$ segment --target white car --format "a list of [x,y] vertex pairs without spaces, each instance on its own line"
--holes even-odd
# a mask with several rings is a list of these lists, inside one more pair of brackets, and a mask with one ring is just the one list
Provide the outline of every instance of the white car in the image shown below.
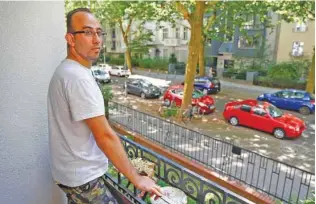
[[125,66],[113,66],[111,70],[110,69],[110,73],[111,75],[122,76],[130,76],[131,74],[131,72],[127,69],[123,67]]
[[110,75],[108,71],[104,70],[97,69],[93,70],[92,69],[92,74],[97,82],[103,83],[107,83],[111,81]]
[[100,64],[98,65],[100,69],[108,71],[111,71],[112,67],[111,65],[107,64]]

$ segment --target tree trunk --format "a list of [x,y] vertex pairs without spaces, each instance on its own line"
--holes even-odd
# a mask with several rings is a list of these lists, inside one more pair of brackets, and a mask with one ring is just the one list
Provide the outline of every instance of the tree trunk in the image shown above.
[[132,73],[132,64],[131,53],[129,48],[129,44],[128,41],[127,36],[122,37],[124,38],[124,42],[126,46],[125,57],[126,62],[127,66],[131,73]]
[[199,76],[205,76],[205,71],[204,56],[205,52],[204,41],[204,37],[202,36],[199,48]]
[[313,52],[313,54],[311,66],[309,70],[307,83],[306,87],[306,91],[312,93],[316,92],[315,91],[315,52]]
[[191,105],[192,96],[193,88],[193,84],[195,76],[196,70],[199,54],[199,46],[195,45],[200,45],[201,41],[202,29],[202,21],[203,19],[205,2],[201,1],[197,1],[196,4],[196,9],[194,13],[190,18],[189,22],[191,26],[191,35],[189,45],[188,61],[185,74],[184,96],[182,102],[181,109],[179,114],[182,114],[184,110],[188,108],[189,105]]

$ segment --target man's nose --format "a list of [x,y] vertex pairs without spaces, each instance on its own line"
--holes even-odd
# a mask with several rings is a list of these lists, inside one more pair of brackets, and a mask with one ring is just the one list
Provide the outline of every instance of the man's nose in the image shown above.
[[102,36],[100,36],[96,33],[94,33],[93,38],[93,43],[96,44],[100,43],[102,40]]

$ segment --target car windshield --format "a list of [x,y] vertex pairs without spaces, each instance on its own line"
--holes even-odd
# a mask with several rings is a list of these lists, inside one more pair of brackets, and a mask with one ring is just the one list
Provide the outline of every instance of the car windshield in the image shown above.
[[152,83],[151,83],[147,81],[142,81],[142,85],[145,87],[149,87],[153,86]]
[[281,117],[283,114],[283,112],[279,109],[272,105],[271,104],[268,108],[269,114],[274,118]]
[[104,75],[107,73],[105,71],[101,70],[95,70],[94,73],[96,75]]
[[200,91],[198,90],[194,90],[192,94],[192,98],[199,98],[205,95]]

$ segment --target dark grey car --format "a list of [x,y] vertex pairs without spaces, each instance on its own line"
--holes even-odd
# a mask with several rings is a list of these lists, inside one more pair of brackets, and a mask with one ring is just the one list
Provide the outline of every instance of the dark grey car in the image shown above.
[[148,81],[143,79],[128,79],[126,83],[126,92],[132,94],[140,96],[142,98],[156,98],[160,97],[161,93],[161,91],[159,88]]

